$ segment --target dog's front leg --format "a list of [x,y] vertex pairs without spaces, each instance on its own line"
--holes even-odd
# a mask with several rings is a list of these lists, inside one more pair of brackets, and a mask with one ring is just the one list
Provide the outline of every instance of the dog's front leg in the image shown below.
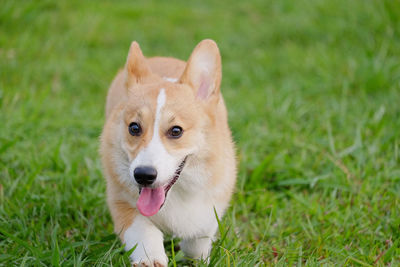
[[123,236],[124,243],[126,244],[126,249],[129,250],[136,246],[135,250],[134,250],[130,256],[133,266],[167,266],[168,262],[168,259],[165,253],[163,243],[163,234],[158,228],[154,226],[152,222],[146,218],[138,214],[134,219],[131,225],[125,232]]
[[208,257],[210,252],[212,243],[212,239],[209,237],[198,237],[200,238],[186,239],[182,240],[180,244],[181,247],[183,252],[184,252],[185,256],[195,259],[203,259],[208,261]]

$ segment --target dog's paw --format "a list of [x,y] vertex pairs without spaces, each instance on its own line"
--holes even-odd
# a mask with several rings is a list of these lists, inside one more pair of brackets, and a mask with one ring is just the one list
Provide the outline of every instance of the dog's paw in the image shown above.
[[143,247],[137,247],[136,249],[130,256],[133,266],[144,267],[167,267],[168,265],[168,258],[165,253],[162,245],[158,248],[159,247],[155,244],[152,246],[146,246],[150,249],[145,250]]
[[141,261],[136,263],[132,263],[132,266],[137,267],[166,267],[168,266],[167,262],[155,260],[151,262],[147,260],[143,261]]
[[139,257],[131,256],[132,261],[132,265],[136,267],[167,267],[168,265],[168,259],[166,255],[165,254],[163,255],[153,256],[147,255],[143,257]]

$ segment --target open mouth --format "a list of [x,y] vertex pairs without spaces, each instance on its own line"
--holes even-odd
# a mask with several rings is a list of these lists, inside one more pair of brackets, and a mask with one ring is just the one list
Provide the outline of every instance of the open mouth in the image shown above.
[[160,210],[164,203],[166,198],[167,194],[171,188],[176,182],[178,180],[186,162],[187,156],[186,156],[175,171],[173,176],[169,183],[166,185],[155,188],[147,187],[143,187],[139,188],[139,197],[136,205],[140,213],[144,216],[152,216],[156,214]]

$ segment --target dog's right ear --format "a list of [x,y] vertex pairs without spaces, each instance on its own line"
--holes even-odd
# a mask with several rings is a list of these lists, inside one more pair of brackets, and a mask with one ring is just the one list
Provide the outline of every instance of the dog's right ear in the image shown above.
[[131,86],[142,82],[151,75],[151,71],[143,54],[138,43],[135,40],[131,45],[128,55],[125,70],[126,68],[126,84],[127,88],[131,87]]

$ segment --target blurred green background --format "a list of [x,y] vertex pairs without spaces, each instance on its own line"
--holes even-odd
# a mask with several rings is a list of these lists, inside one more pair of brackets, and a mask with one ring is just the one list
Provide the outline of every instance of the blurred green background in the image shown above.
[[[98,153],[99,137],[103,124],[106,91],[118,69],[123,66],[131,41],[138,40],[146,56],[162,55],[187,59],[195,45],[204,38],[212,38],[219,44],[223,59],[223,76],[222,89],[229,111],[229,118],[240,162],[237,188],[230,208],[221,224],[219,237],[211,254],[211,266],[318,265],[348,265],[360,266],[400,264],[400,218],[399,213],[400,179],[400,2],[387,0],[349,1],[345,0],[165,1],[22,1],[1,0],[0,5],[0,266],[120,266],[129,265],[128,257],[117,238],[112,233],[112,224],[105,202],[105,183],[102,176]],[[171,265],[205,264],[184,259],[182,253],[167,238],[165,244]]]

